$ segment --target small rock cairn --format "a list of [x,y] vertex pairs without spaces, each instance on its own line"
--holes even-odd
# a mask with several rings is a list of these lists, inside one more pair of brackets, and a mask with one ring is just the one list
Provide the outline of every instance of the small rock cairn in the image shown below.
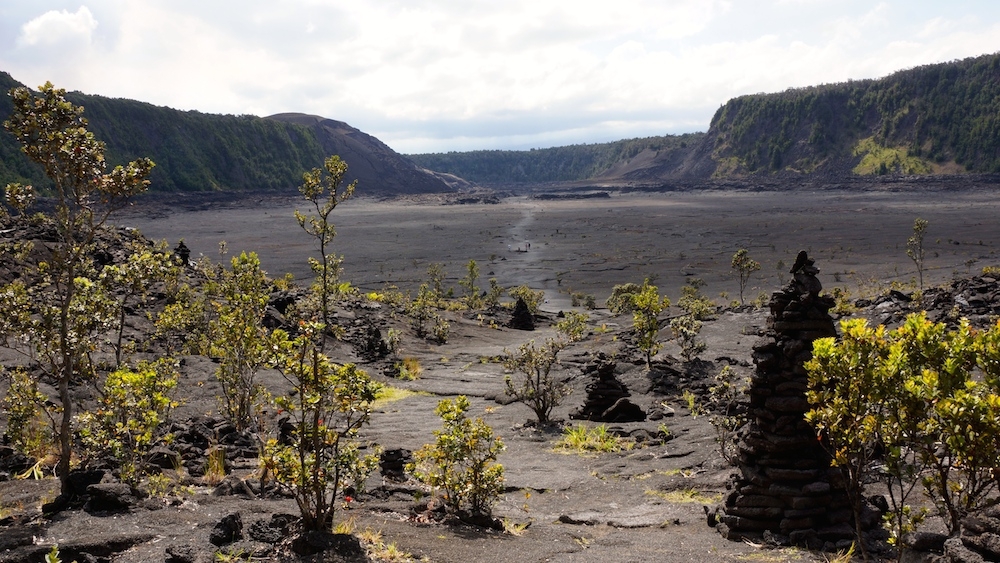
[[583,369],[585,375],[589,375],[594,379],[586,386],[587,398],[584,405],[570,413],[569,418],[601,422],[633,422],[646,420],[646,412],[627,398],[630,394],[626,386],[616,378],[615,373],[616,363],[608,357],[603,352],[599,352],[592,362],[588,363]]
[[813,261],[802,250],[791,272],[794,278],[786,287],[772,294],[767,336],[754,346],[753,356],[756,368],[750,384],[749,423],[740,430],[738,448],[739,474],[734,474],[717,528],[727,539],[740,540],[744,538],[818,549],[843,549],[850,546],[854,536],[852,511],[838,471],[830,466],[830,457],[818,441],[815,430],[803,419],[809,405],[805,397],[807,377],[803,364],[811,358],[812,341],[837,334],[828,310],[834,305],[833,298],[818,296],[822,287]]

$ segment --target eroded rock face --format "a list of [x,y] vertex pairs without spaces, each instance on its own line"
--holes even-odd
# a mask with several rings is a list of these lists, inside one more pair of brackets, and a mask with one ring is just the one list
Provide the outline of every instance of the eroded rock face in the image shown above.
[[748,538],[760,540],[766,535],[771,541],[804,546],[814,549],[849,547],[854,537],[852,510],[838,472],[830,466],[830,457],[817,440],[815,430],[803,419],[809,405],[805,397],[808,380],[803,364],[811,358],[812,342],[818,338],[836,336],[835,324],[827,311],[835,305],[832,298],[818,296],[822,286],[816,275],[819,271],[803,250],[792,269],[793,279],[786,287],[771,295],[768,334],[754,348],[753,356],[756,367],[750,386],[749,423],[741,429],[738,446],[739,474],[733,477],[717,528],[727,538],[737,540]]

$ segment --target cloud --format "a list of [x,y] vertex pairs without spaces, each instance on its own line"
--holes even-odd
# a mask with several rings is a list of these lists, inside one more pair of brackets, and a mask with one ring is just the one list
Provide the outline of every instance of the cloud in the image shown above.
[[360,2],[337,0],[87,0],[86,6],[65,8],[69,0],[5,0],[0,8],[0,69],[33,86],[49,80],[61,87],[204,112],[266,115],[297,110],[342,120],[375,135],[398,150],[413,151],[545,146],[707,129],[712,113],[731,96],[886,75],[898,69],[1000,51],[1000,3],[954,0],[943,6],[936,2],[841,0],[578,0],[572,3],[544,0],[385,0]]
[[86,6],[81,6],[74,14],[65,10],[49,11],[29,21],[22,26],[17,42],[19,47],[47,46],[62,45],[69,43],[78,43],[89,44],[92,34],[99,24]]

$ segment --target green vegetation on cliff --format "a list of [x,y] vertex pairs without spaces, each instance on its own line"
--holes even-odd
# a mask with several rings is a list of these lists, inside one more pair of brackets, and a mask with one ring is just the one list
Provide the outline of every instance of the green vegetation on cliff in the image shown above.
[[[135,101],[71,93],[66,98],[74,104],[84,106],[90,130],[106,144],[107,158],[112,166],[133,160],[141,155],[149,155],[156,164],[150,178],[155,191],[188,192],[223,190],[275,190],[295,187],[301,180],[301,171],[315,166],[323,161],[324,153],[315,136],[307,127],[251,116],[213,115],[193,111],[185,112]],[[31,184],[43,189],[51,185],[39,168],[22,155],[16,139],[4,130],[0,134],[0,186],[12,181]],[[0,121],[8,119],[13,106],[7,92],[20,84],[5,73],[0,73]]]
[[247,115],[242,116],[205,114],[193,111],[184,112],[132,100],[116,99],[74,93],[68,96],[73,102],[86,108],[85,113],[96,136],[107,143],[111,163],[130,160],[140,155],[151,155],[157,165],[151,177],[152,184],[158,191],[181,192],[213,190],[274,190],[294,187],[301,182],[301,171],[314,167],[323,161],[324,153],[312,132],[305,127]]
[[716,174],[771,172],[786,169],[808,172],[843,161],[858,174],[918,174],[945,171],[1000,173],[1000,53],[952,62],[918,67],[882,78],[790,90],[778,94],[741,96],[728,101],[713,117],[709,136],[714,141],[714,156],[719,163]]
[[654,153],[667,153],[684,149],[701,141],[702,133],[675,136],[662,136],[630,139],[607,143],[574,145],[559,147],[518,151],[510,150],[488,150],[407,155],[418,165],[431,170],[453,174],[470,181],[491,184],[527,183],[586,180],[597,177],[648,150]]

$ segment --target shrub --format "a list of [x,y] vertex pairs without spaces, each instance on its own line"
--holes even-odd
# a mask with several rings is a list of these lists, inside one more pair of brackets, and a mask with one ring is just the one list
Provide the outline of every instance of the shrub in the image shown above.
[[554,325],[556,331],[566,335],[570,342],[576,342],[583,339],[586,333],[588,327],[589,315],[573,311],[564,312],[564,318]]
[[505,377],[506,394],[530,408],[534,413],[539,423],[547,423],[552,411],[571,390],[568,386],[553,379],[550,372],[557,359],[558,352],[562,349],[563,343],[548,339],[543,346],[535,348],[534,340],[524,344],[514,353],[505,350],[502,362],[505,370],[509,372],[521,372],[524,376],[519,385],[515,385],[514,381],[509,375]]
[[39,391],[37,379],[31,376],[24,367],[15,367],[10,375],[10,382],[7,393],[0,406],[7,415],[6,436],[15,450],[39,461],[50,452],[54,444],[53,440],[56,432],[56,413],[46,405],[47,396]]
[[276,398],[277,406],[288,414],[294,427],[289,444],[279,444],[276,439],[268,440],[262,462],[275,472],[275,479],[290,486],[294,492],[306,530],[330,530],[336,506],[336,498],[348,481],[357,481],[366,468],[373,468],[372,456],[364,456],[356,440],[357,432],[369,419],[373,403],[381,386],[353,364],[335,365],[320,351],[315,339],[322,333],[322,325],[302,321],[298,338],[282,341],[278,353],[278,363],[281,373],[294,389],[294,395]]
[[736,452],[735,433],[747,420],[747,415],[739,409],[740,399],[748,387],[747,383],[727,364],[714,378],[715,384],[709,388],[710,396],[710,408],[713,413],[710,417],[710,422],[716,430],[716,439],[719,445],[721,455],[728,463],[735,464],[737,454]]
[[451,512],[456,513],[466,509],[474,516],[490,515],[503,490],[504,478],[503,466],[495,462],[504,448],[504,444],[481,418],[469,419],[466,414],[470,406],[467,396],[460,396],[453,400],[442,400],[434,411],[443,420],[443,429],[434,432],[436,439],[435,444],[426,444],[414,453],[414,463],[408,466],[416,478],[442,493],[444,502]]
[[118,463],[121,480],[133,487],[137,486],[142,475],[141,464],[153,446],[165,436],[159,431],[169,412],[177,403],[168,397],[176,385],[178,376],[176,363],[172,360],[161,360],[156,362],[141,362],[136,369],[120,368],[107,376],[96,411],[82,413],[79,418],[81,438],[87,450],[93,455],[108,455]]
[[611,294],[606,301],[606,305],[613,315],[623,314],[632,311],[634,306],[633,301],[633,296],[641,290],[640,286],[634,283],[627,283],[614,286]]
[[532,315],[537,314],[544,299],[544,291],[537,291],[531,290],[527,285],[522,285],[509,290],[508,293],[514,300],[520,299],[524,301]]
[[631,296],[633,316],[633,327],[636,337],[636,345],[645,355],[647,368],[651,366],[652,358],[658,353],[662,346],[659,340],[659,314],[670,305],[670,300],[665,297],[661,299],[658,294],[657,286],[651,285],[647,278],[638,292]]
[[[911,314],[899,328],[887,332],[883,326],[872,328],[862,319],[841,322],[842,337],[839,342],[829,337],[814,342],[813,359],[805,364],[810,377],[807,398],[814,407],[806,415],[830,449],[834,464],[843,469],[856,510],[863,496],[862,485],[871,477],[872,461],[881,454],[893,517],[891,532],[895,538],[911,527],[913,516],[906,504],[910,491],[922,484],[952,534],[960,531],[964,517],[988,505],[997,485],[991,474],[1000,463],[1000,454],[995,446],[995,437],[1000,431],[1000,398],[996,368],[1000,365],[1000,324],[987,331],[973,331],[964,319],[954,331],[948,331],[943,323],[931,323],[924,313]],[[984,373],[981,381],[971,376],[977,365]]]
[[499,286],[496,278],[490,278],[489,281],[490,287],[484,299],[484,305],[488,308],[495,308],[500,306],[500,299],[506,291],[503,287]]
[[733,256],[731,263],[731,269],[737,273],[739,283],[740,303],[744,305],[744,291],[753,272],[759,271],[761,267],[760,263],[750,258],[747,249],[740,248]]
[[476,310],[482,306],[483,300],[480,294],[480,290],[476,285],[480,275],[478,266],[475,260],[470,260],[467,265],[467,275],[459,281],[459,284],[465,291],[464,299],[467,306],[470,310]]
[[692,315],[683,315],[670,320],[670,327],[678,341],[681,347],[681,354],[685,361],[689,362],[706,349],[706,343],[697,339],[703,324]]
[[681,288],[681,296],[677,302],[677,306],[699,321],[708,319],[715,313],[716,305],[712,300],[700,293],[700,288],[704,285],[704,281],[699,278],[693,278]]

